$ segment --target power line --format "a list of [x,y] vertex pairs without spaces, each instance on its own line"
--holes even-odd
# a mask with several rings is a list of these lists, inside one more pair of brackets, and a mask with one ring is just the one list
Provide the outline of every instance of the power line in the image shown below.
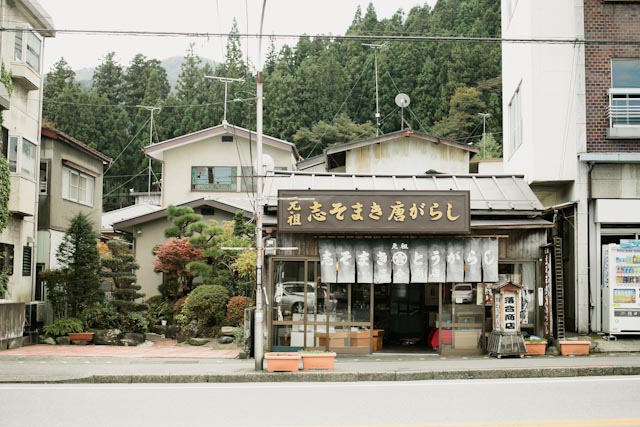
[[[271,37],[278,39],[298,39],[302,37],[327,40],[348,40],[390,42],[394,41],[403,42],[457,42],[490,43],[542,44],[593,45],[626,45],[633,46],[640,45],[640,40],[620,39],[622,40],[602,39],[562,38],[505,38],[497,36],[452,36],[430,35],[397,35],[353,34],[344,35],[322,34],[311,35],[305,34],[272,34]],[[156,37],[179,37],[200,38],[229,37],[228,33],[187,32],[119,30],[53,29],[47,29],[35,28],[30,31],[45,31],[63,34],[125,36]],[[260,38],[260,34],[250,33],[238,33],[233,36],[251,38]],[[20,32],[25,28],[0,28],[0,32]]]

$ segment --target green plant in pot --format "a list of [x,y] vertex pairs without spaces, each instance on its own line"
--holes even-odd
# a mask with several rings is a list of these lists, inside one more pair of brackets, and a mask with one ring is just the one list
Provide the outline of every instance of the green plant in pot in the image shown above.
[[59,317],[52,323],[48,325],[44,326],[43,331],[47,336],[54,337],[60,337],[68,335],[70,333],[79,333],[84,330],[82,321],[76,318],[68,317]]

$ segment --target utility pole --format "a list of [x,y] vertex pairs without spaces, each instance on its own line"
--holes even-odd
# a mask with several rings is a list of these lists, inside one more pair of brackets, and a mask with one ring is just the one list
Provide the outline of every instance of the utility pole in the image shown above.
[[379,136],[380,132],[380,124],[379,101],[379,96],[378,79],[377,58],[377,54],[378,50],[383,48],[387,48],[387,44],[370,44],[364,43],[361,45],[374,49],[374,64],[375,74],[376,96],[376,111],[375,115],[376,121],[376,136]]
[[[161,107],[157,106],[153,106],[137,105],[138,108],[143,108],[150,111],[150,128],[149,145],[153,145],[153,119],[155,111],[160,111]],[[149,158],[148,163],[148,198],[147,202],[150,202],[151,198],[150,196],[151,190],[151,183],[152,171],[151,158]]]
[[257,160],[256,202],[255,206],[256,224],[255,230],[256,235],[256,305],[254,331],[254,348],[255,370],[262,371],[263,367],[264,341],[264,322],[263,299],[263,289],[262,282],[264,254],[262,235],[262,230],[263,226],[262,221],[263,205],[262,196],[263,174],[264,174],[262,157],[263,139],[263,87],[262,34],[266,1],[267,0],[263,0],[260,25],[260,30],[258,44],[258,66],[256,79],[257,83],[256,131],[257,135],[257,152],[256,154]]
[[483,131],[482,136],[483,146],[483,153],[482,155],[483,159],[486,158],[486,139],[485,141],[486,133],[486,119],[492,115],[489,113],[478,113],[483,119]]
[[229,83],[238,82],[244,82],[244,78],[232,78],[215,76],[211,76],[205,75],[204,77],[208,79],[212,79],[217,80],[223,82],[225,86],[224,101],[224,116],[222,124],[226,127],[228,125],[227,118],[227,107],[228,85]]

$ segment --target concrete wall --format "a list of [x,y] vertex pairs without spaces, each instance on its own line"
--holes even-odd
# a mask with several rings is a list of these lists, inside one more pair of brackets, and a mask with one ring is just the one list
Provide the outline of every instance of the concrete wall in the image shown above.
[[[592,194],[593,199],[612,199],[616,198],[623,199],[629,199],[640,198],[640,165],[636,164],[598,164],[593,167],[591,174]],[[637,215],[636,222],[640,223],[640,215]]]
[[[577,173],[576,151],[585,134],[584,103],[584,55],[582,46],[569,44],[503,43],[503,96],[504,150],[505,172],[524,174],[529,182],[573,180]],[[582,35],[582,16],[581,1],[569,0],[560,2],[552,0],[521,0],[514,2],[503,0],[502,33],[503,38],[564,38],[573,39]],[[511,138],[509,104],[518,86],[520,90],[522,113],[522,144],[516,149],[509,142]],[[508,3],[515,6],[511,15],[506,12]]]
[[424,174],[428,169],[449,174],[467,174],[469,170],[469,152],[449,145],[432,143],[412,137],[403,137],[377,144],[372,144],[346,152],[346,173],[365,173],[407,175]]
[[0,303],[0,341],[20,337],[23,335],[23,328],[25,320],[25,303]]

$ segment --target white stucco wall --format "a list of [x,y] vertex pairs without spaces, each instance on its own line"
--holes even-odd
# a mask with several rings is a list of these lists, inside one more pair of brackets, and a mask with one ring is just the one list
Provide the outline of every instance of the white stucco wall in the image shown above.
[[[529,182],[576,180],[577,172],[576,153],[585,137],[584,102],[584,50],[582,45],[538,43],[512,43],[506,42],[502,44],[503,54],[503,112],[505,172],[523,174]],[[581,1],[568,0],[560,2],[552,0],[502,0],[502,36],[507,39],[548,39],[553,38],[574,39],[583,35]],[[509,143],[511,137],[510,126],[509,104],[519,84],[522,103],[522,145],[514,151]],[[507,13],[509,3],[515,6],[511,15]]]
[[[163,206],[182,203],[208,196],[217,198],[224,202],[242,205],[249,209],[250,205],[250,195],[241,190],[240,179],[238,179],[238,189],[234,192],[215,192],[191,191],[191,166],[229,166],[236,167],[239,175],[242,171],[241,166],[250,166],[255,163],[256,149],[256,142],[252,140],[250,149],[248,140],[236,136],[238,142],[222,142],[220,136],[218,136],[164,151],[163,188]],[[273,157],[275,167],[285,167],[289,170],[295,169],[295,160],[290,150],[279,149],[263,143],[263,153]]]

